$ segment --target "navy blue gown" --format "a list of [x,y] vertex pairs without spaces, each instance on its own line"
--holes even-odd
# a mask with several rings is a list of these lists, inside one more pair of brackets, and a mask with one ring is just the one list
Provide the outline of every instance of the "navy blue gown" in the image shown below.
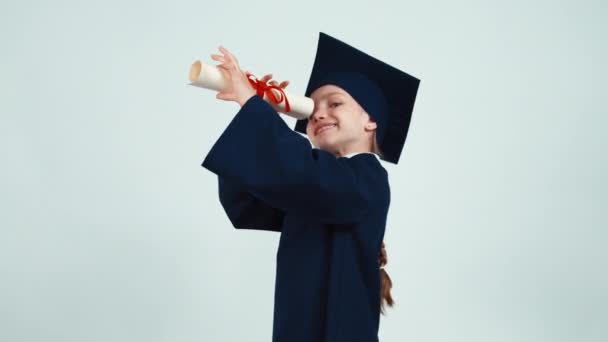
[[377,156],[371,153],[357,154],[349,158],[336,156],[326,151],[314,148],[305,137],[292,130],[272,107],[258,95],[254,95],[244,104],[212,147],[202,163],[203,167],[218,175],[219,200],[234,228],[274,231],[281,233],[277,252],[272,342],[378,342],[381,282],[378,255],[384,235],[390,199],[388,175]]

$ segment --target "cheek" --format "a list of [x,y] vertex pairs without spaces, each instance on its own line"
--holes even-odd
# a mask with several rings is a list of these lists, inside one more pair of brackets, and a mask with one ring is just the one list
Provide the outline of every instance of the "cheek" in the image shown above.
[[311,137],[313,132],[312,131],[310,125],[307,125],[306,130],[307,135],[310,137]]

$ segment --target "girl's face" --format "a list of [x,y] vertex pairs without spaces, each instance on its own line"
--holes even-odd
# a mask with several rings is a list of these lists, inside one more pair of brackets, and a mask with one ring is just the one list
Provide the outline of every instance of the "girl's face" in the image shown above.
[[315,147],[328,151],[338,156],[342,156],[354,152],[370,151],[372,138],[377,125],[358,103],[343,88],[329,84],[318,88],[310,95],[314,102],[314,110],[307,123],[306,132]]

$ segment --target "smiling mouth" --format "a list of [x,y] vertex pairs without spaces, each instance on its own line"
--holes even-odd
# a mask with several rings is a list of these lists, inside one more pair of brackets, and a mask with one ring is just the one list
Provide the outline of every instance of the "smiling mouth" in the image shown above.
[[334,128],[338,125],[334,124],[333,125],[325,126],[320,129],[319,130],[316,134],[317,135],[319,135],[324,132]]

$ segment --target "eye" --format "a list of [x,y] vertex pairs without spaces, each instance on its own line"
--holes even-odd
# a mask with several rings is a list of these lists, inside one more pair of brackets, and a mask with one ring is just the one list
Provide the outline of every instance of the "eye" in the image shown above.
[[335,107],[336,107],[342,104],[341,102],[333,102],[335,103],[331,103],[330,106],[330,107],[334,107],[333,106],[336,105]]

